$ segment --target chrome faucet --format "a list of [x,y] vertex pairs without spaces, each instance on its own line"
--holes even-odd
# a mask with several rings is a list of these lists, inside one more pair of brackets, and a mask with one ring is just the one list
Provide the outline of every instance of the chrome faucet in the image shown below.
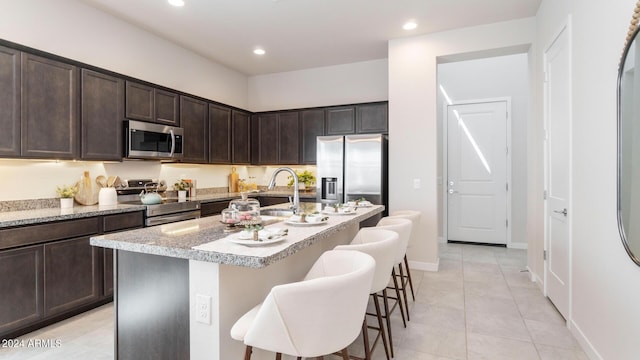
[[299,192],[299,186],[298,177],[294,170],[288,167],[283,167],[275,170],[272,176],[268,186],[268,190],[272,190],[275,186],[277,174],[283,171],[289,172],[293,178],[294,182],[294,187],[293,204],[291,207],[294,213],[294,214],[298,214],[300,209]]

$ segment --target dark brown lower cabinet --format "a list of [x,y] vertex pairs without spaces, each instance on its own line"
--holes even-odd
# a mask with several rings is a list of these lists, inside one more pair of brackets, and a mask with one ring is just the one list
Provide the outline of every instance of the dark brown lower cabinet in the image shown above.
[[60,241],[44,245],[44,271],[46,275],[44,283],[44,304],[45,316],[51,316],[99,300],[102,294],[102,272],[99,266],[102,262],[98,255],[100,249],[90,245],[88,237]]
[[222,210],[228,207],[229,203],[229,201],[215,201],[217,202],[202,203],[201,206],[201,217],[205,217],[217,215],[221,214]]
[[38,245],[17,249],[0,252],[0,274],[2,274],[2,281],[0,281],[0,334],[5,334],[28,325],[38,322],[43,316],[43,281],[44,277],[43,268],[43,245]]
[[103,296],[107,297],[113,295],[114,291],[114,277],[113,254],[113,249],[109,249],[105,248],[103,251],[103,260],[104,268],[103,277]]

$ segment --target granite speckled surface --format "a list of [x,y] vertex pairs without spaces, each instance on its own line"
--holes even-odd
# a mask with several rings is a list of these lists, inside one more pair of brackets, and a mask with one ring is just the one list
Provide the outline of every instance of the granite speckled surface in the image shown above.
[[77,219],[96,216],[122,213],[138,211],[142,211],[146,208],[141,205],[121,205],[106,207],[101,207],[97,205],[91,206],[81,206],[77,205],[70,209],[52,208],[46,208],[18,211],[0,212],[0,228],[28,225],[57,221]]
[[[60,200],[56,198],[53,199],[45,199],[18,201],[10,201],[0,202],[0,228],[28,225],[64,220],[69,220],[88,217],[144,210],[146,208],[142,205],[136,205],[120,204],[115,207],[86,206],[75,204],[72,209],[59,209]],[[218,201],[225,201],[240,198],[240,193],[236,193],[221,192],[198,196],[194,199],[203,203]],[[251,196],[286,197],[292,195],[291,191],[278,190],[274,191],[252,193]],[[315,198],[315,192],[309,192],[307,193],[300,193],[300,198]]]
[[[92,245],[128,251],[239,266],[258,268],[265,267],[289,256],[311,245],[383,211],[384,206],[374,206],[366,208],[359,207],[354,215],[330,215],[326,224],[308,226],[290,225],[284,223],[282,218],[262,217],[267,227],[287,228],[289,233],[284,241],[259,247],[247,247],[229,241],[239,233],[224,234],[224,226],[220,221],[220,216],[216,216],[140,229],[92,237],[90,241]],[[303,205],[307,211],[317,208],[319,204],[307,203]]]

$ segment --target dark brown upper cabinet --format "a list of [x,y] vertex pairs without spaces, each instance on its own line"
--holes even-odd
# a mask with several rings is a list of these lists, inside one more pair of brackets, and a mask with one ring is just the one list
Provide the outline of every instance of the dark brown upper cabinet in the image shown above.
[[216,164],[229,164],[232,162],[231,137],[232,130],[231,115],[231,110],[230,108],[209,104],[209,162]]
[[65,159],[73,159],[78,157],[78,135],[79,131],[78,112],[78,68],[75,66],[29,54],[23,52],[21,65],[22,79],[21,118],[21,153],[22,157]]
[[381,103],[377,103],[358,105],[356,107],[356,133],[360,134],[371,133],[379,133],[388,134],[388,102],[383,102]]
[[342,106],[340,107],[332,107],[326,109],[326,135],[347,135],[356,133],[355,122],[355,106]]
[[179,126],[181,125],[179,117],[179,96],[175,93],[159,89],[155,89],[154,93],[155,99],[155,117],[154,121],[158,123],[174,126]]
[[109,160],[116,161],[121,160],[123,155],[122,132],[124,109],[124,80],[115,77],[86,69],[81,69],[81,158],[87,160]]
[[175,126],[179,126],[179,96],[174,93],[138,83],[130,81],[126,81],[126,86],[125,117],[129,119],[158,123]]
[[274,164],[298,164],[300,159],[299,155],[300,151],[299,146],[300,142],[299,112],[286,112],[262,114],[254,116],[252,122],[252,162],[255,164],[261,164],[265,165]]
[[208,163],[208,146],[209,140],[208,127],[208,103],[194,98],[184,96],[180,96],[180,117],[182,126],[184,130],[184,137],[183,162],[196,163]]
[[278,164],[278,115],[274,113],[270,114],[262,114],[252,117],[252,164]]
[[154,90],[152,87],[129,81],[126,81],[126,99],[125,103],[126,111],[125,115],[127,119],[138,120],[152,122],[154,121],[154,111],[155,107],[154,103],[155,99],[154,94]]
[[284,113],[280,113],[278,117],[278,164],[290,164],[292,165],[299,164],[300,160],[300,137],[299,114],[298,112],[286,112]]
[[0,134],[4,134],[0,138],[0,156],[16,157],[20,155],[20,103],[21,93],[20,52],[16,50],[4,47],[0,47]]
[[251,133],[250,114],[247,112],[236,110],[232,110],[232,164],[251,164]]
[[303,164],[316,164],[317,140],[317,136],[321,136],[325,135],[325,113],[324,109],[313,109],[309,110],[304,110],[300,112],[301,142],[301,147],[300,162]]

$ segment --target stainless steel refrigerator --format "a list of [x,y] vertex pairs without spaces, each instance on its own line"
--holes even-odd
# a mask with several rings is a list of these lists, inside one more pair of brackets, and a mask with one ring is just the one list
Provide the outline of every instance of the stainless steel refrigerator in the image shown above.
[[387,166],[388,158],[387,154],[388,142],[386,135],[378,134],[369,134],[365,135],[329,136],[317,137],[317,201],[326,204],[345,203],[349,201],[364,198],[374,204],[384,205],[388,208],[388,173]]

